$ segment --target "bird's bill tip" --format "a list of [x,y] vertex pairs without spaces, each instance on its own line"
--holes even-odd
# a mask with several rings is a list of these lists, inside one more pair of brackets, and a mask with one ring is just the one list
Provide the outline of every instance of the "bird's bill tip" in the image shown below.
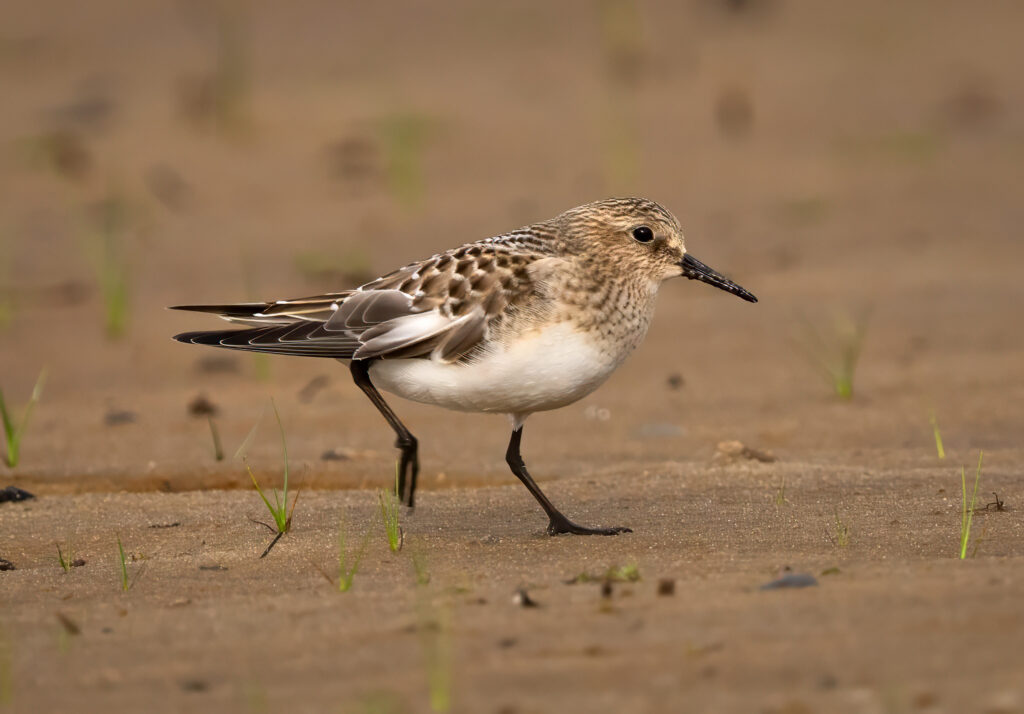
[[758,303],[756,296],[744,288],[723,276],[705,264],[688,254],[685,254],[680,264],[682,271],[682,276],[689,279],[701,281],[737,296],[746,301],[753,303]]

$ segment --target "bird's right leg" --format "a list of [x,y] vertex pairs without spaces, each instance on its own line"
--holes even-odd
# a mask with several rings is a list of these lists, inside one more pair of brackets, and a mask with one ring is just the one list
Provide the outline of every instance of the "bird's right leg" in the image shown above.
[[419,468],[418,453],[418,441],[404,425],[385,401],[370,379],[369,370],[372,360],[352,360],[349,367],[355,383],[368,397],[396,433],[395,446],[401,451],[397,487],[398,495],[409,508],[413,508]]

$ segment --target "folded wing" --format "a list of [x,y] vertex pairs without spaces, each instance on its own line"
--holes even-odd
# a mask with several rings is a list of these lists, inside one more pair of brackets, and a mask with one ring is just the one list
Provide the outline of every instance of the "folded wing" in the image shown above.
[[341,359],[400,358],[433,357],[450,363],[465,358],[478,348],[503,316],[508,307],[522,301],[533,288],[527,267],[536,258],[502,245],[472,244],[403,268],[355,290],[269,303],[179,306],[174,309],[212,313],[248,328],[184,333],[174,337],[178,341],[248,351]]

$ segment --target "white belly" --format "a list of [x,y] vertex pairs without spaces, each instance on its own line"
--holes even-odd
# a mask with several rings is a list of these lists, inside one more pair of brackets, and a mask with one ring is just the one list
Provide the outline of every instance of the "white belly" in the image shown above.
[[523,335],[506,347],[496,343],[471,362],[460,364],[448,364],[430,359],[388,360],[375,361],[370,369],[370,377],[378,387],[406,399],[463,411],[504,413],[524,416],[532,412],[555,409],[579,400],[601,385],[629,353],[630,348],[608,351],[599,349],[586,333],[580,332],[569,323],[562,323]]

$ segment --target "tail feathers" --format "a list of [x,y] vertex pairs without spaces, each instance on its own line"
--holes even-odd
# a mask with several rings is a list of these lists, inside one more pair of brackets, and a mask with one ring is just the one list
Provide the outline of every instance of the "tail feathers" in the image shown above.
[[356,339],[343,333],[325,333],[320,323],[301,323],[248,329],[188,332],[177,335],[172,339],[185,343],[207,345],[237,350],[275,354],[341,359],[350,359],[360,344]]
[[268,304],[264,302],[257,303],[248,303],[217,305],[186,305],[172,306],[167,309],[206,313],[210,313],[225,317],[251,317],[267,308]]
[[323,322],[329,319],[340,304],[351,295],[352,290],[309,297],[271,302],[262,302],[210,305],[185,305],[173,306],[168,309],[215,314],[230,321],[254,326],[275,324],[280,325],[298,320],[313,322]]

